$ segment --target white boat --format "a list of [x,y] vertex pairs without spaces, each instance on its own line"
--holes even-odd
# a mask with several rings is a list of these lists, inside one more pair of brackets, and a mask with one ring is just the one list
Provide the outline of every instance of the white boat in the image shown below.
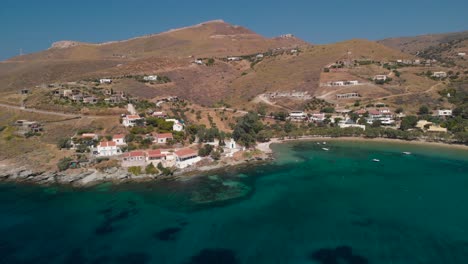
[[328,151],[330,150],[327,148],[322,148],[323,150]]
[[371,161],[376,162],[380,162],[380,160],[378,159],[374,159]]
[[411,152],[401,152],[406,155],[411,155]]
[[325,145],[328,143],[324,142],[322,143]]

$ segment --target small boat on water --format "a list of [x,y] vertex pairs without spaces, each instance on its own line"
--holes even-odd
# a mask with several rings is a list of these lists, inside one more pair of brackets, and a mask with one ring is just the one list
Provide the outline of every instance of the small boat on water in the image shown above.
[[326,151],[330,151],[329,150],[328,148],[322,148],[322,150]]
[[380,162],[380,160],[378,159],[374,159],[371,161],[376,162]]
[[328,143],[324,142],[322,143],[325,145]]
[[411,155],[411,152],[401,152],[406,155]]

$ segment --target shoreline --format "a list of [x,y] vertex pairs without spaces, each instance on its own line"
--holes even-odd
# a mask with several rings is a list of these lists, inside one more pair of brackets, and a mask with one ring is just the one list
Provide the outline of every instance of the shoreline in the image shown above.
[[442,147],[450,149],[468,150],[468,146],[459,144],[453,144],[438,142],[433,142],[421,140],[408,140],[385,138],[375,138],[353,137],[346,137],[308,136],[302,136],[304,137],[279,139],[280,138],[272,138],[269,142],[265,142],[257,144],[257,148],[263,152],[272,154],[274,152],[271,148],[271,144],[278,144],[299,141],[345,141],[352,142],[350,141],[363,142],[390,143],[406,144],[410,145],[431,146],[435,146]]
[[[366,142],[383,143],[440,147],[455,150],[464,150],[468,151],[468,145],[453,144],[415,140],[411,141],[407,140],[383,138],[342,137],[302,136],[304,137],[279,139],[280,138],[273,138],[268,142],[257,143],[256,149],[263,151],[263,156],[256,158],[247,158],[239,160],[226,160],[213,164],[209,164],[177,171],[172,175],[140,175],[136,176],[129,173],[121,168],[115,168],[104,171],[98,171],[94,169],[79,169],[67,172],[46,171],[36,172],[23,166],[12,169],[6,169],[0,170],[0,181],[34,185],[49,186],[57,185],[62,186],[70,186],[76,188],[83,188],[92,187],[104,183],[124,184],[130,182],[134,183],[143,182],[155,182],[165,180],[185,180],[194,177],[207,175],[207,174],[231,168],[256,165],[269,162],[273,159],[274,152],[272,148],[272,144],[279,144],[291,142],[310,141],[321,141]],[[0,163],[0,169],[10,166]]]

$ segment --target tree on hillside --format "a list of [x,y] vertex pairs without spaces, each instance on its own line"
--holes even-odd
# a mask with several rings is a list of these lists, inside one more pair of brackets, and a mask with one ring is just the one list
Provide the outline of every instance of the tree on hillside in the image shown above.
[[429,114],[429,108],[426,106],[421,106],[419,109],[418,114],[421,115],[425,115]]
[[234,140],[235,140],[242,145],[249,147],[254,145],[256,141],[257,135],[263,129],[263,125],[259,118],[257,113],[253,112],[249,112],[249,113],[242,117],[238,119],[238,121],[234,128],[233,135]]
[[417,123],[418,119],[418,117],[414,116],[407,116],[403,118],[402,119],[400,127],[401,130],[407,130],[413,128],[414,128]]

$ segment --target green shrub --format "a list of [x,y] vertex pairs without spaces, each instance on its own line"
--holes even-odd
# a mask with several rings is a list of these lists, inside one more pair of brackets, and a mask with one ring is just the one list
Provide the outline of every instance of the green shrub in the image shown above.
[[146,166],[145,171],[145,173],[151,175],[155,175],[159,173],[158,169],[152,164],[154,163],[150,163],[150,164]]
[[62,158],[62,159],[58,161],[57,166],[59,170],[59,171],[63,171],[67,170],[70,166],[70,161],[71,163],[72,159],[68,157],[66,157]]
[[141,167],[137,166],[132,166],[128,168],[128,172],[136,176],[141,174],[142,172],[142,171]]

